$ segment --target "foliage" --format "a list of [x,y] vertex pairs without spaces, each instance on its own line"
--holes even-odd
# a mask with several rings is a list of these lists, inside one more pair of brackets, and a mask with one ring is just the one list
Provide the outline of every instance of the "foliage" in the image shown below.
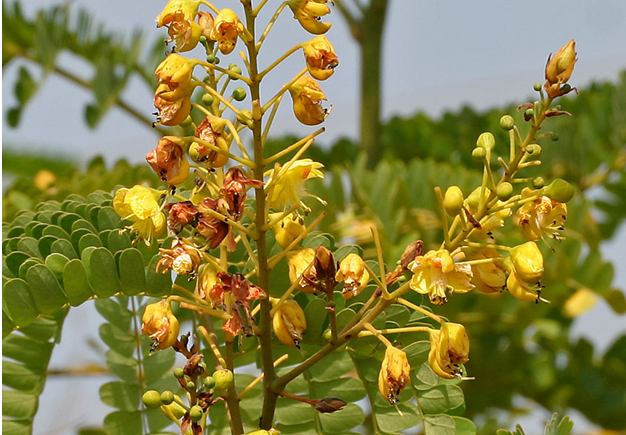
[[[555,413],[547,424],[545,430],[544,435],[569,435],[573,425],[568,416],[563,417],[559,422],[559,416]],[[525,435],[523,430],[518,424],[514,433],[510,431],[501,429],[497,431],[497,435]]]

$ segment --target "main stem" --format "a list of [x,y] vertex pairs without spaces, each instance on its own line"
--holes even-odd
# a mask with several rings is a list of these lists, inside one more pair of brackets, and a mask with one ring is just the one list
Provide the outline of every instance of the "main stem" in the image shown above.
[[[260,97],[260,83],[262,78],[259,74],[258,67],[258,53],[255,41],[255,17],[250,0],[243,1],[246,18],[247,30],[252,37],[246,43],[249,57],[250,91],[253,104],[253,124],[252,128],[254,152],[254,162],[253,175],[255,179],[262,181],[264,172],[263,151],[262,120]],[[271,339],[271,306],[269,297],[260,301],[260,310],[259,339],[261,348],[265,390],[263,408],[260,425],[261,429],[270,430],[273,424],[274,414],[278,396],[270,387],[276,376]],[[257,274],[259,286],[269,294],[269,271],[265,223],[266,197],[264,187],[255,189],[256,209],[255,223],[257,230]]]

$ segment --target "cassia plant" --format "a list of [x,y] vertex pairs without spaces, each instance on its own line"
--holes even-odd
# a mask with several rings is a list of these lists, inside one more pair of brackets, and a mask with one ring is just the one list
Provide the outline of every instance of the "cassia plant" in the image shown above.
[[[493,134],[482,133],[471,156],[484,166],[482,183],[469,193],[453,185],[444,192],[436,187],[443,229],[441,246],[427,250],[420,239],[408,245],[400,259],[384,259],[377,230],[371,226],[377,256],[365,260],[358,245],[336,246],[332,237],[314,231],[324,215],[313,217],[307,201],[325,201],[306,193],[306,180],[324,177],[321,164],[303,156],[323,128],[268,156],[263,149],[284,94],[290,94],[296,119],[307,126],[320,125],[331,112],[322,105],[326,98],[318,81],[329,79],[340,62],[325,34],[332,26],[321,19],[331,11],[326,0],[292,0],[282,3],[266,23],[259,23],[270,3],[241,0],[238,12],[205,1],[170,0],[157,19],[157,27],[166,27],[172,50],[154,71],[159,84],[155,90],[156,126],[182,126],[191,134],[163,136],[145,159],[167,187],[155,189],[140,185],[118,189],[113,198],[105,198],[94,215],[86,205],[68,204],[77,216],[70,223],[86,220],[76,244],[81,260],[61,261],[56,277],[58,303],[41,311],[31,280],[15,275],[9,295],[30,291],[35,302],[26,316],[23,303],[6,303],[2,312],[14,327],[24,328],[41,313],[50,315],[66,306],[117,295],[160,297],[143,309],[141,332],[151,339],[150,358],[176,350],[187,362],[173,370],[170,387],[142,392],[143,404],[178,425],[182,434],[222,433],[263,435],[280,433],[346,433],[364,422],[364,412],[352,402],[368,397],[374,433],[393,433],[422,424],[426,434],[476,433],[473,423],[457,415],[463,411],[463,396],[456,384],[468,378],[465,367],[470,358],[470,339],[464,326],[432,312],[454,295],[468,292],[507,293],[523,302],[544,303],[550,297],[540,284],[545,265],[540,243],[556,248],[574,189],[561,179],[544,186],[543,179],[523,177],[524,168],[541,164],[539,141],[555,134],[539,132],[547,118],[567,114],[554,106],[555,99],[576,89],[567,85],[577,58],[573,40],[548,60],[544,85],[534,85],[540,100],[520,106],[528,127],[516,125],[511,115],[502,116],[501,127],[510,134],[507,152],[498,152]],[[262,48],[277,19],[288,8],[304,30],[316,36],[291,48],[263,69]],[[105,248],[87,248],[81,237],[111,220],[109,239],[132,236],[132,242],[115,261]],[[300,51],[304,66],[269,99],[260,94],[267,75],[279,73],[282,61]],[[108,272],[121,282],[130,282],[131,260],[148,264],[142,290],[104,289],[96,277]],[[527,242],[517,246],[499,245],[492,232],[513,217]],[[86,282],[85,290],[67,284],[78,275],[63,270],[75,261],[89,264],[72,266]],[[49,242],[48,255],[72,256],[71,252]],[[118,233],[115,217],[104,211],[109,203],[126,226]],[[202,59],[180,54],[203,50]],[[236,59],[226,67],[219,56]],[[96,217],[95,226],[85,219]]]

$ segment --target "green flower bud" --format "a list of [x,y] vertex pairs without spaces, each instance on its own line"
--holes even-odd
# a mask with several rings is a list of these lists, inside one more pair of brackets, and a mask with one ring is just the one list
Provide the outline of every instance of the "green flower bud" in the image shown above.
[[459,214],[462,208],[464,200],[463,194],[461,190],[458,186],[450,186],[446,191],[443,200],[443,206],[447,214],[451,216],[455,216]]
[[541,177],[537,177],[532,180],[532,185],[534,189],[541,189],[544,185],[544,179]]
[[552,133],[550,136],[551,140],[554,141],[558,141],[559,139],[559,135],[556,133]]
[[207,54],[207,62],[210,63],[215,63],[215,62],[217,58],[213,54],[209,54],[208,56]]
[[514,120],[512,116],[508,115],[505,115],[501,117],[500,122],[500,126],[503,130],[507,131],[511,130],[514,126]]
[[525,151],[529,157],[535,159],[540,155],[542,151],[542,147],[540,145],[536,144],[529,144],[525,149]]
[[203,411],[202,407],[198,405],[195,405],[190,408],[190,419],[195,422],[197,422],[201,419],[203,415]]
[[477,146],[480,147],[487,149],[485,150],[490,150],[494,148],[495,146],[495,138],[492,133],[488,132],[483,132],[479,137],[477,141]]
[[215,389],[219,390],[223,390],[228,388],[232,385],[233,381],[233,374],[230,370],[225,369],[214,372],[213,377],[215,381]]
[[531,119],[534,115],[534,109],[530,108],[529,108],[524,112],[524,116],[526,120]]
[[544,271],[544,261],[543,256],[536,243],[530,241],[512,248],[510,255],[513,267],[521,280],[527,283],[534,283],[539,281]]
[[207,40],[206,36],[202,35],[199,38],[199,42],[204,44]]
[[497,196],[499,200],[504,201],[510,199],[513,193],[513,187],[511,183],[507,182],[503,182],[498,185],[496,191]]
[[167,405],[171,404],[174,400],[174,396],[173,392],[167,390],[160,394],[160,400],[162,404]]
[[[237,74],[241,75],[242,73],[242,69],[235,65],[233,65],[229,67],[229,70],[234,73]],[[237,78],[231,77],[231,80],[238,80]]]
[[220,62],[220,58],[216,56],[214,58],[214,62],[212,62],[216,65],[218,65]]
[[562,179],[556,179],[548,185],[545,191],[545,196],[547,196],[554,201],[561,203],[566,203],[573,197],[574,193],[574,189],[571,184],[566,181]]
[[214,388],[216,383],[214,378],[210,376],[209,376],[205,378],[203,382],[205,387],[208,389],[210,389]]
[[191,391],[195,390],[196,386],[194,382],[192,381],[190,381],[186,383],[186,386],[187,390]]
[[142,399],[143,403],[147,408],[152,409],[157,408],[162,405],[160,395],[157,390],[149,390],[143,394]]
[[238,87],[234,89],[232,94],[233,98],[237,101],[243,101],[246,97],[247,94],[244,88]]
[[202,96],[202,103],[206,106],[210,106],[213,104],[214,100],[213,96],[210,94],[207,93]]
[[183,368],[178,367],[176,368],[175,368],[173,373],[176,378],[178,379],[182,379],[184,376],[184,372]]
[[473,149],[472,153],[472,157],[474,161],[480,162],[484,161],[484,160],[486,156],[486,151],[484,148],[478,147]]
[[327,341],[330,341],[332,337],[332,333],[331,329],[327,328],[324,332],[323,334],[323,338]]
[[541,83],[536,83],[533,85],[533,89],[538,92],[541,91],[542,87]]

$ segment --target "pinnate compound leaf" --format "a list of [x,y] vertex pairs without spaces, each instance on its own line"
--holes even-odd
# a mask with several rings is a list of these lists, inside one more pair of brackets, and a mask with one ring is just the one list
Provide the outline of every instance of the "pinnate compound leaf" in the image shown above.
[[29,269],[27,273],[27,281],[36,306],[39,311],[44,314],[52,314],[58,311],[69,302],[66,297],[62,288],[53,273],[45,265],[36,265]]

